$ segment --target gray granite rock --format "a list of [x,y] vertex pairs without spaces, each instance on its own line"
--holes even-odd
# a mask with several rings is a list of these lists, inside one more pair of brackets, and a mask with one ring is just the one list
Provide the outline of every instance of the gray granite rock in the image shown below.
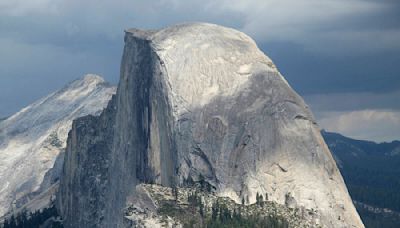
[[66,146],[67,137],[74,119],[91,114],[96,115],[100,114],[107,105],[116,88],[106,82],[98,75],[89,74],[70,83],[63,88],[40,99],[6,119],[0,122],[0,218],[5,214],[17,211],[26,204],[30,204],[35,197],[45,192],[57,181],[63,162],[63,152]]
[[188,179],[198,180],[202,178],[215,187],[218,195],[227,196],[240,203],[242,199],[254,204],[257,192],[280,204],[311,209],[318,215],[320,224],[324,227],[363,227],[340,174],[330,152],[321,136],[312,114],[300,96],[296,94],[279,72],[271,60],[260,51],[254,41],[246,35],[235,30],[211,24],[192,23],[173,26],[157,31],[143,31],[132,29],[126,31],[124,52],[121,67],[121,77],[117,93],[108,107],[100,117],[86,117],[75,121],[69,137],[59,195],[59,208],[65,220],[65,227],[127,227],[122,214],[123,208],[135,201],[135,185],[144,182],[171,186],[175,184],[184,185]]

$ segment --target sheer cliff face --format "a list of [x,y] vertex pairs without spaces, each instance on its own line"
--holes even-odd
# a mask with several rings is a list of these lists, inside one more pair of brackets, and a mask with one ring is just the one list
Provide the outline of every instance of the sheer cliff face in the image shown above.
[[[95,115],[101,113],[115,91],[115,88],[106,83],[100,76],[94,75],[87,75],[71,83],[62,89],[47,96],[41,99],[0,123],[0,217],[11,210],[16,210],[23,205],[29,203],[33,197],[40,194],[49,188],[59,176],[59,171],[62,166],[62,155],[65,148],[68,132],[71,128],[73,119],[90,114]],[[58,162],[55,161],[59,154]]]
[[141,36],[136,36],[127,35],[125,48],[122,62],[120,83],[116,95],[102,114],[98,117],[84,117],[75,121],[69,136],[59,194],[59,208],[67,227],[118,227],[123,226],[123,214],[122,210],[129,199],[134,196],[134,191],[136,184],[141,182],[154,183],[170,186],[175,183],[177,160],[172,127],[173,125],[170,104],[164,78],[166,74],[159,58],[150,46],[150,41]]
[[87,227],[90,223],[102,227],[123,226],[122,210],[134,195],[134,186],[140,182],[152,182],[164,185],[184,184],[189,177],[195,180],[202,176],[217,189],[217,193],[239,201],[243,198],[253,204],[257,192],[263,195],[268,194],[269,199],[293,207],[314,208],[320,216],[320,224],[329,227],[364,227],[352,203],[342,178],[311,114],[304,102],[290,87],[269,58],[260,51],[252,39],[240,32],[215,25],[198,23],[179,25],[156,31],[127,30],[125,38],[125,47],[121,69],[121,77],[117,94],[101,117],[92,119],[83,118],[75,122],[69,139],[60,191],[60,208],[68,227]]

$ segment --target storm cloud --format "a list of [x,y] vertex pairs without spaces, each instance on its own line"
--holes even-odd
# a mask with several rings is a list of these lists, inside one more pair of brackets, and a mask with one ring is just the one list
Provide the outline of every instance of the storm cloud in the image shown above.
[[[218,1],[210,0],[158,0],[154,1],[136,0],[97,1],[93,0],[82,1],[74,0],[1,0],[0,8],[0,116],[10,115],[26,105],[86,73],[98,73],[113,83],[117,83],[119,76],[119,66],[122,53],[124,29],[132,27],[155,29],[178,23],[193,21],[201,21],[220,24],[238,29],[252,36],[264,52],[273,59],[275,63],[295,90],[306,99],[319,120],[321,127],[330,130],[336,130],[354,137],[381,141],[400,138],[399,131],[385,131],[387,125],[362,117],[367,112],[391,112],[396,116],[400,111],[398,99],[400,92],[400,71],[397,65],[400,61],[400,5],[394,0],[338,0],[332,1],[310,0],[240,0],[234,1],[222,0]],[[332,117],[344,115],[348,118],[356,118],[357,114],[364,122],[349,129],[332,128],[338,120]],[[362,134],[367,125],[374,128],[378,132],[386,132],[384,136],[375,136]],[[387,117],[388,122],[396,121]]]

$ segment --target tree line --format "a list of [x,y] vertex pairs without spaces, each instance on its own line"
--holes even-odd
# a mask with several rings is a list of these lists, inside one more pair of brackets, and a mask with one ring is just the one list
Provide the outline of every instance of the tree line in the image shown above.
[[58,220],[55,219],[60,217],[59,216],[57,210],[54,205],[51,207],[47,208],[33,212],[29,212],[25,211],[22,212],[5,219],[1,225],[2,228],[28,228],[39,227],[45,223],[47,223],[45,222],[51,223],[51,227],[56,228],[63,228],[62,222]]

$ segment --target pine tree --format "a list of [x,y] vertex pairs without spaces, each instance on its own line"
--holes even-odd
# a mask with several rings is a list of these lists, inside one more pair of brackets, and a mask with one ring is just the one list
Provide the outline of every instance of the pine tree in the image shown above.
[[9,225],[11,226],[9,227],[16,227],[17,226],[16,222],[15,217],[13,214],[10,219]]
[[200,200],[199,208],[199,212],[201,217],[203,218],[205,213],[204,212],[204,206],[202,202]]
[[217,219],[218,215],[218,200],[217,203],[213,204],[212,207],[212,220],[215,221]]
[[10,225],[8,220],[7,217],[4,221],[3,226],[3,228],[10,228]]
[[174,197],[176,204],[178,201],[178,188],[176,186],[172,186],[174,187],[172,188]]

